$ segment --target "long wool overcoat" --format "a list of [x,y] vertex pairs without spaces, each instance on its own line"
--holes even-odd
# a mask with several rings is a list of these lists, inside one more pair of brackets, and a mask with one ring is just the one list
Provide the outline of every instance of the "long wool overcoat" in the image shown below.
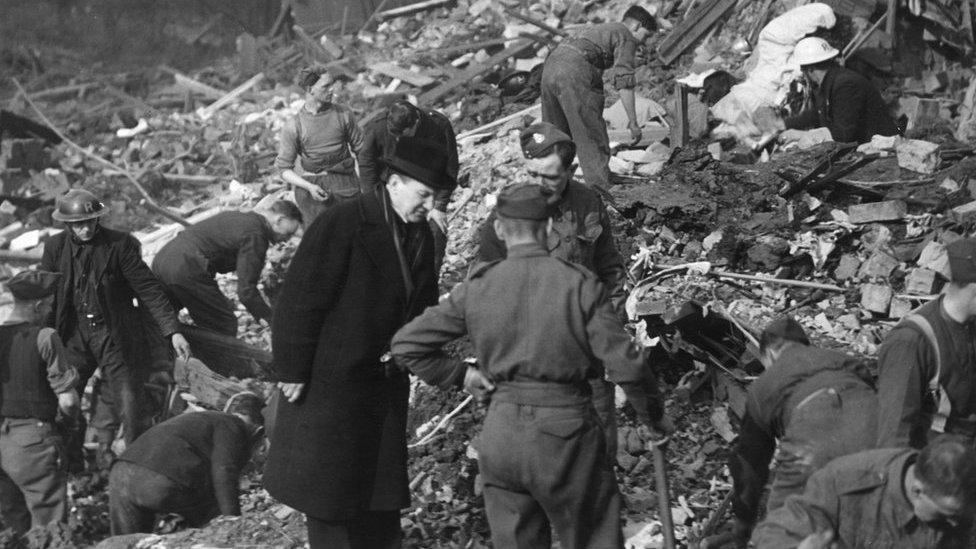
[[279,381],[306,384],[302,397],[293,404],[279,398],[264,479],[265,488],[279,501],[309,515],[326,520],[346,520],[365,510],[395,510],[409,505],[406,465],[406,419],[409,385],[406,373],[392,372],[381,361],[396,330],[437,300],[432,237],[426,223],[419,233],[417,253],[404,258],[410,269],[413,292],[408,292],[392,233],[383,211],[386,195],[367,193],[354,200],[343,202],[326,211],[309,227],[291,263],[277,303],[273,323],[274,364]]

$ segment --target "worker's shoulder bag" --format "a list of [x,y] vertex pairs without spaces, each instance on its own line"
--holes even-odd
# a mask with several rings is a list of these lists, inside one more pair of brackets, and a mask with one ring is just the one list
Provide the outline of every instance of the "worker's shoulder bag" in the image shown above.
[[941,360],[941,350],[938,340],[931,324],[926,318],[918,314],[913,313],[903,318],[903,324],[911,325],[924,335],[931,345],[935,359],[935,371],[928,382],[928,392],[936,407],[931,424],[931,430],[941,433],[945,432],[947,422],[951,413],[951,403],[945,391],[940,384],[940,379],[942,367]]

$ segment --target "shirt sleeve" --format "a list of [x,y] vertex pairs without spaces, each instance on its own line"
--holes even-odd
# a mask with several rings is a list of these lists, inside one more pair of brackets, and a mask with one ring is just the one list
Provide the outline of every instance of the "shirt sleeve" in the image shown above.
[[380,132],[385,132],[385,119],[381,119],[370,122],[364,131],[363,144],[357,155],[357,161],[359,165],[361,192],[370,194],[380,184],[381,158],[381,137]]
[[119,262],[122,273],[128,284],[140,301],[146,306],[164,337],[168,338],[175,333],[179,332],[179,325],[176,313],[166,295],[162,285],[142,259],[140,242],[128,234],[121,248]]
[[738,439],[729,466],[733,481],[733,497],[732,502],[733,514],[739,519],[749,524],[753,524],[759,515],[759,504],[769,476],[769,468],[776,446],[776,438],[767,426],[761,425],[753,410],[757,404],[751,394],[747,403],[747,408],[741,423]]
[[750,547],[754,546],[758,549],[794,549],[810,534],[836,530],[836,511],[838,499],[837,489],[830,477],[829,471],[821,470],[812,475],[808,481],[803,494],[789,496],[783,506],[770,512],[762,523],[756,528],[751,541]]
[[238,279],[237,295],[240,301],[253,317],[258,320],[271,318],[272,311],[258,289],[258,285],[265,261],[268,245],[268,241],[263,235],[255,233],[246,237],[238,251],[236,268]]
[[344,116],[345,122],[347,141],[352,152],[352,154],[357,156],[362,148],[364,143],[364,133],[361,127],[360,127],[354,114],[347,111]]
[[222,424],[214,428],[213,452],[210,460],[214,494],[217,501],[220,514],[232,516],[240,515],[240,509],[238,489],[240,472],[246,462],[249,453],[248,440],[235,428]]
[[635,69],[635,62],[637,42],[629,30],[621,26],[613,34],[611,38],[611,44],[613,48],[613,54],[614,64],[611,70],[612,81],[615,89],[631,89],[636,86]]
[[449,296],[438,304],[429,308],[398,331],[394,336],[391,346],[391,352],[397,364],[403,366],[428,384],[445,389],[461,384],[467,366],[458,359],[448,356],[443,350],[443,346],[467,333],[464,311],[467,287],[466,282],[455,286]]
[[861,114],[865,111],[868,94],[864,87],[855,82],[841,82],[831,90],[831,109],[828,127],[835,142],[855,142],[861,126]]
[[275,162],[275,167],[279,172],[288,169],[294,169],[296,160],[299,152],[299,145],[296,119],[293,118],[286,121],[282,126],[278,135],[277,156]]
[[930,344],[921,333],[911,328],[901,327],[891,331],[879,350],[879,359],[878,402],[879,406],[877,447],[908,447],[912,442],[912,434],[920,423],[925,395],[927,390],[927,382],[933,373],[924,365],[934,364],[935,356]]
[[624,309],[627,296],[624,286],[626,279],[626,270],[623,259],[617,247],[613,235],[609,217],[602,199],[598,197],[600,217],[601,232],[594,243],[594,265],[597,276],[608,287],[610,294],[610,300],[619,313],[625,316]]
[[594,278],[588,278],[581,287],[580,301],[587,319],[586,330],[593,354],[604,366],[606,379],[620,386],[624,391],[639,420],[647,426],[660,419],[664,412],[663,401],[656,377],[650,367],[643,349],[631,339],[611,304],[604,286]]
[[57,394],[63,393],[74,389],[78,379],[77,369],[67,363],[62,341],[53,328],[43,328],[38,332],[37,341],[37,348],[40,355],[47,365],[47,380],[53,392]]

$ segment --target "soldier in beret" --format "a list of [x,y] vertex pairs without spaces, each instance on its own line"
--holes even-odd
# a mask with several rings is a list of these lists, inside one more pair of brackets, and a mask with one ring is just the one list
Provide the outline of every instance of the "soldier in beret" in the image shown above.
[[[552,229],[546,240],[546,247],[552,256],[581,265],[593,272],[608,290],[611,301],[620,315],[624,317],[623,307],[627,296],[623,286],[626,277],[624,263],[615,243],[605,205],[598,192],[586,185],[573,181],[571,167],[575,155],[576,147],[568,135],[551,124],[543,122],[526,127],[521,134],[521,145],[526,167],[533,181],[550,191],[549,202],[553,206]],[[593,379],[592,386],[595,407],[606,429],[608,458],[615,461],[617,445],[617,436],[613,386],[602,379]],[[495,231],[496,214],[492,213],[480,229],[479,260],[491,261],[506,258],[506,247]]]
[[42,527],[55,522],[66,523],[68,508],[65,465],[60,458],[62,454],[61,441],[53,425],[59,412],[71,416],[78,413],[79,397],[74,387],[79,373],[67,362],[62,342],[54,329],[43,327],[52,307],[60,276],[47,271],[23,271],[12,278],[6,283],[14,299],[14,310],[0,326],[0,448],[0,513],[4,525],[21,535],[33,527]]
[[[603,431],[593,408],[589,380],[608,378],[622,387],[644,426],[662,435],[671,430],[654,375],[641,348],[632,342],[608,299],[607,290],[592,273],[578,265],[549,255],[547,247],[547,228],[553,209],[547,190],[533,184],[506,189],[499,197],[493,226],[507,246],[508,258],[478,265],[448,297],[402,328],[394,337],[391,349],[394,359],[429,384],[446,389],[463,385],[472,393],[492,400],[478,446],[480,470],[485,482],[485,505],[495,547],[551,547],[551,527],[555,528],[562,548],[573,549],[591,547],[623,547],[620,520],[621,500],[612,466],[606,459]],[[470,335],[479,366],[470,366],[444,353],[441,346],[466,334]]]
[[628,128],[635,143],[640,140],[642,131],[636,117],[635,98],[635,56],[638,45],[646,40],[657,28],[656,19],[641,7],[634,4],[625,12],[621,22],[609,22],[585,27],[577,34],[560,42],[547,59],[543,67],[541,89],[542,119],[572,136],[579,149],[580,163],[587,183],[605,189],[609,188],[609,164],[610,156],[609,139],[603,115],[604,107],[604,70],[611,70],[610,80],[618,91],[629,121]]
[[937,433],[949,433],[962,436],[973,442],[976,438],[976,331],[972,322],[976,315],[976,239],[968,238],[950,243],[947,248],[951,279],[943,294],[924,305],[903,319],[886,337],[879,351],[879,402],[878,447],[921,447]]
[[385,184],[378,193],[365,193],[327,210],[309,227],[293,259],[280,292],[272,325],[274,367],[283,397],[276,408],[276,420],[263,481],[271,496],[306,514],[311,548],[383,549],[401,546],[400,509],[410,504],[407,474],[406,424],[409,384],[408,375],[383,358],[394,331],[437,300],[438,290],[433,255],[433,239],[427,219],[438,191],[450,184],[442,176],[447,160],[443,148],[417,138],[399,138],[392,155],[385,159]]

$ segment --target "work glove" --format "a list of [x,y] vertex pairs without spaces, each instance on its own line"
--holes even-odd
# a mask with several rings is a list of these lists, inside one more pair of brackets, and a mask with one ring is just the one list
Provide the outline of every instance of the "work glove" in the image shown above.
[[475,366],[468,366],[465,375],[463,384],[466,391],[475,397],[479,403],[487,402],[490,398],[490,394],[495,390],[495,386],[491,379]]

